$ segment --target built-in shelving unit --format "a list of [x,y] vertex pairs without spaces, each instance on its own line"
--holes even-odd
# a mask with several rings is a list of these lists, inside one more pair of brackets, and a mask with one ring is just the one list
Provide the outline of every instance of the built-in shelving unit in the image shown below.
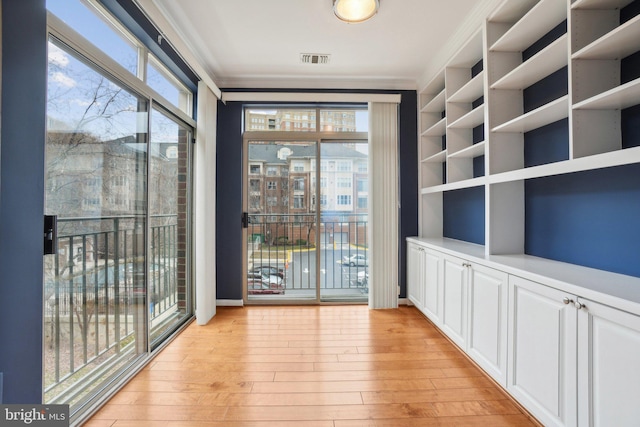
[[637,57],[640,50],[640,7],[637,0],[581,0],[571,3],[571,18],[573,30],[571,48],[572,76],[571,80],[572,94],[572,110],[573,152],[575,158],[594,155],[638,145],[637,141],[626,141],[624,130],[624,109],[636,106],[640,103],[640,60],[631,58]]
[[527,254],[526,235],[531,232],[525,214],[528,186],[535,180],[579,174],[602,169],[613,169],[640,163],[640,106],[640,0],[505,0],[488,16],[482,28],[454,53],[436,76],[420,92],[420,235],[424,237],[447,238],[443,225],[443,211],[452,193],[461,190],[482,188],[485,202],[459,214],[470,218],[484,212],[485,254]]

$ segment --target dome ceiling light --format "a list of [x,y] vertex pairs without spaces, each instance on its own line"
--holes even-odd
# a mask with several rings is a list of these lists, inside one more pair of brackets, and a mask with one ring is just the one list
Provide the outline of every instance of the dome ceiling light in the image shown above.
[[333,9],[336,16],[342,21],[350,23],[356,23],[363,22],[371,18],[377,13],[379,6],[379,0],[333,0]]

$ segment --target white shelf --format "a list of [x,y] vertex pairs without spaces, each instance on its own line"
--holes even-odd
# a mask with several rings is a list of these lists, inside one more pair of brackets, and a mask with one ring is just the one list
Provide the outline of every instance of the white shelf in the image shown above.
[[421,194],[433,194],[448,191],[481,186],[487,184],[487,178],[484,176],[440,185],[423,188],[421,190]]
[[571,6],[572,9],[590,9],[594,10],[611,9],[618,9],[623,7],[627,5],[634,0],[576,0]]
[[482,58],[483,48],[483,35],[482,28],[476,32],[462,48],[455,53],[447,65],[447,67],[466,68],[470,68],[478,62]]
[[445,161],[447,156],[447,152],[446,150],[442,150],[442,151],[424,159],[420,162],[427,163],[441,163]]
[[441,92],[434,96],[434,98],[425,105],[421,110],[421,112],[430,113],[438,113],[442,112],[445,108],[445,92],[444,88]]
[[578,103],[573,106],[574,109],[589,109],[596,110],[619,109],[627,108],[635,105],[640,104],[640,78],[619,86],[618,86],[606,92],[597,95]]
[[625,149],[589,156],[531,167],[492,175],[488,177],[489,184],[493,184],[517,181],[536,178],[577,172],[631,164],[640,162],[640,147],[634,147]]
[[591,59],[608,60],[620,59],[640,50],[640,14],[632,19],[601,37],[572,55],[572,59]]
[[446,130],[446,118],[443,118],[422,133],[421,136],[441,136],[445,134]]
[[486,145],[485,141],[474,144],[471,146],[453,153],[448,156],[450,158],[474,158],[485,154],[485,145]]
[[514,132],[523,133],[546,125],[562,119],[568,117],[568,94],[538,108],[496,127],[491,130],[494,132]]
[[491,51],[521,52],[529,47],[535,42],[565,19],[567,10],[566,2],[557,0],[540,0],[532,9],[517,22],[499,39],[490,47]]
[[484,79],[484,71],[479,73],[466,84],[455,93],[446,100],[449,102],[471,102],[484,95],[484,87],[483,83]]
[[454,129],[465,128],[473,128],[483,123],[484,119],[485,104],[482,104],[449,125],[448,128]]
[[568,64],[568,35],[564,34],[545,48],[497,81],[490,87],[493,89],[523,89],[528,87],[554,72],[560,69]]

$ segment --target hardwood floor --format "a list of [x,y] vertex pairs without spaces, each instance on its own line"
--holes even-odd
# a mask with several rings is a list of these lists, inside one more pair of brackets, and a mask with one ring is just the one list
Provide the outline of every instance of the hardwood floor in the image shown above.
[[210,426],[214,427],[275,426],[332,427],[379,426],[531,426],[536,425],[498,388],[429,323],[414,307],[402,307],[396,310],[370,310],[365,306],[307,306],[301,307],[265,307],[219,308],[217,316],[205,326],[191,325],[164,350],[85,425],[93,427],[108,426]]

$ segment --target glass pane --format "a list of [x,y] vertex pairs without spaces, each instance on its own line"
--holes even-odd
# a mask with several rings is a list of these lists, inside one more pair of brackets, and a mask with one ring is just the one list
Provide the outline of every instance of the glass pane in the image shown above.
[[192,97],[191,92],[174,77],[154,56],[150,54],[147,70],[147,84],[174,105],[187,114],[191,115],[192,106],[191,101]]
[[188,173],[190,160],[190,131],[154,108],[151,118],[151,152],[149,168],[149,199],[150,221],[149,254],[149,289],[150,331],[152,344],[162,337],[164,333],[173,331],[191,312],[189,305],[190,297],[190,288],[187,284],[188,257],[187,240],[190,208],[188,193],[190,178]]
[[368,296],[368,269],[369,265],[368,238],[368,145],[364,143],[352,143],[322,142],[321,147],[320,208],[321,212],[320,235],[320,257],[321,271],[325,272],[321,277],[320,291],[322,300],[366,300]]
[[326,109],[320,111],[320,123],[321,131],[328,132],[368,132],[368,111],[365,109]]
[[315,181],[316,143],[302,142],[256,142],[249,142],[247,199],[249,218],[247,233],[247,258],[248,262],[247,293],[249,299],[316,299],[316,200]]
[[316,131],[316,109],[259,109],[251,108],[245,110],[245,130],[250,131],[294,131],[303,132]]
[[87,6],[79,0],[46,0],[48,10],[62,20],[76,31],[134,75],[137,75],[137,48],[131,41],[103,15],[95,9]]
[[146,235],[147,103],[76,58],[62,47],[49,43],[45,202],[45,214],[58,216],[58,254],[44,257],[44,403],[69,403],[72,412],[101,389],[111,376],[120,372],[139,355],[147,351],[146,259],[145,242]]

